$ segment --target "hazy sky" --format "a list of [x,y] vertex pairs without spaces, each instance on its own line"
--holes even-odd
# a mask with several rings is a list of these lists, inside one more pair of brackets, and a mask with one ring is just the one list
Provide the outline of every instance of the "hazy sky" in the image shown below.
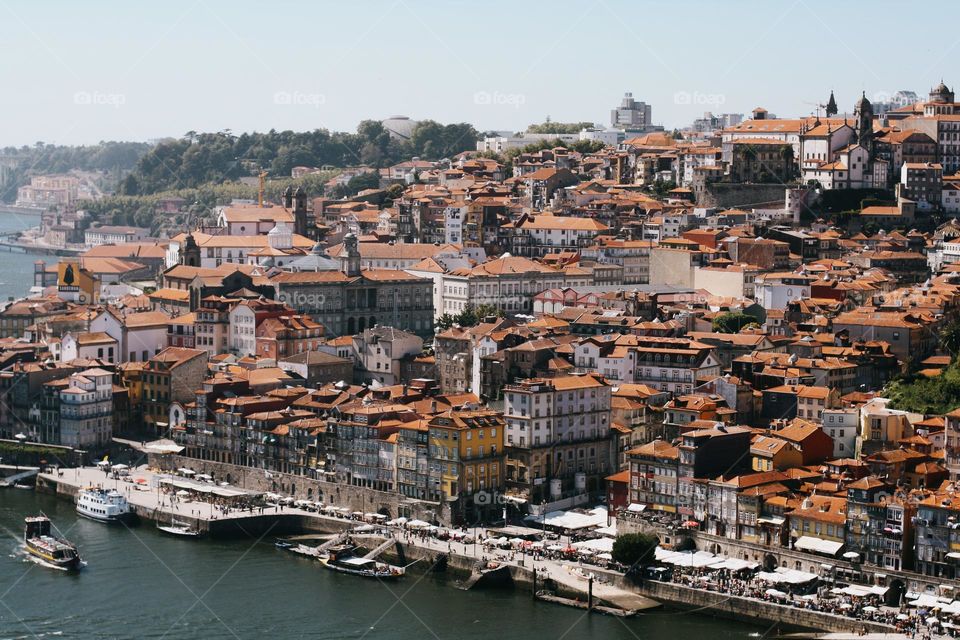
[[685,125],[704,112],[748,112],[759,104],[780,116],[808,114],[835,89],[841,110],[850,109],[863,89],[870,98],[908,88],[923,95],[943,77],[949,85],[960,81],[956,63],[960,53],[960,3],[950,0],[923,3],[798,0],[675,0],[663,2],[600,0],[570,2],[373,0],[298,2],[195,1],[107,2],[0,0],[0,146],[36,143],[87,143],[107,139],[142,140],[194,131],[332,128],[352,131],[360,120],[400,114],[444,122],[469,121],[480,129],[518,129],[542,120],[606,122],[625,91],[652,104],[654,120],[669,127]]

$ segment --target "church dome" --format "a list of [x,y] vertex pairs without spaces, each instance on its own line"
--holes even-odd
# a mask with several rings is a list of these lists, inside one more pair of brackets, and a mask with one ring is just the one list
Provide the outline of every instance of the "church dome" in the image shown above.
[[276,226],[267,233],[269,246],[275,249],[288,249],[292,248],[293,244],[292,232],[285,222],[276,222]]

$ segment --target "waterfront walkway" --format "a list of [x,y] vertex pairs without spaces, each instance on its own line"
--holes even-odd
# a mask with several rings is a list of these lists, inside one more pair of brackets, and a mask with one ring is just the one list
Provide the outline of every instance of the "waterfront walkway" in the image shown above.
[[[618,584],[624,579],[621,572],[588,563],[567,554],[522,546],[506,549],[485,545],[483,541],[497,536],[480,527],[460,530],[471,542],[436,537],[444,528],[412,530],[403,525],[376,525],[381,540],[390,534],[402,544],[441,554],[457,555],[476,565],[490,560],[506,564],[514,571],[536,572],[538,585],[550,579],[563,591],[586,595],[592,575],[594,599],[627,610],[642,610],[657,606],[655,601]],[[139,512],[156,521],[168,521],[177,517],[192,518],[209,525],[219,520],[232,520],[243,526],[243,520],[274,516],[298,516],[317,531],[336,531],[365,524],[346,515],[338,517],[292,506],[265,506],[259,504],[246,509],[230,508],[214,495],[179,495],[161,480],[188,481],[182,478],[140,467],[130,470],[128,476],[117,476],[96,467],[65,469],[40,475],[40,480],[62,485],[70,490],[59,493],[75,493],[83,487],[99,486],[120,491]],[[790,606],[842,617],[852,621],[865,621],[896,626],[916,639],[942,636],[955,637],[955,629],[949,621],[936,619],[937,612],[923,608],[902,609],[884,606],[878,598],[848,598],[827,592],[801,597],[782,592],[756,578],[739,580],[727,573],[675,570],[671,582],[744,600]],[[242,489],[212,483],[195,483],[205,487],[232,490],[243,502]],[[553,545],[567,549],[570,541],[562,538]],[[825,635],[825,640],[843,640]]]

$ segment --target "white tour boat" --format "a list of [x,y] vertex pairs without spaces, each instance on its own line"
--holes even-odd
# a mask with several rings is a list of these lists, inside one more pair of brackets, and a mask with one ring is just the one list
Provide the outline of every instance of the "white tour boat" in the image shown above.
[[115,522],[124,520],[130,517],[132,510],[125,497],[115,490],[99,488],[86,488],[79,491],[76,510],[79,515],[101,522]]

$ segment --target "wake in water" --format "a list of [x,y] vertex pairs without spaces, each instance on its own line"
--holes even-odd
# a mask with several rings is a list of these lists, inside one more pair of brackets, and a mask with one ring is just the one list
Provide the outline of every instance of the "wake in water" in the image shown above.
[[[29,553],[26,548],[22,543],[16,546],[10,556],[13,558],[19,558],[24,562],[32,562],[40,566],[51,569],[66,572],[70,571],[70,568],[57,566]],[[87,566],[87,561],[81,560],[78,569],[81,569]]]

